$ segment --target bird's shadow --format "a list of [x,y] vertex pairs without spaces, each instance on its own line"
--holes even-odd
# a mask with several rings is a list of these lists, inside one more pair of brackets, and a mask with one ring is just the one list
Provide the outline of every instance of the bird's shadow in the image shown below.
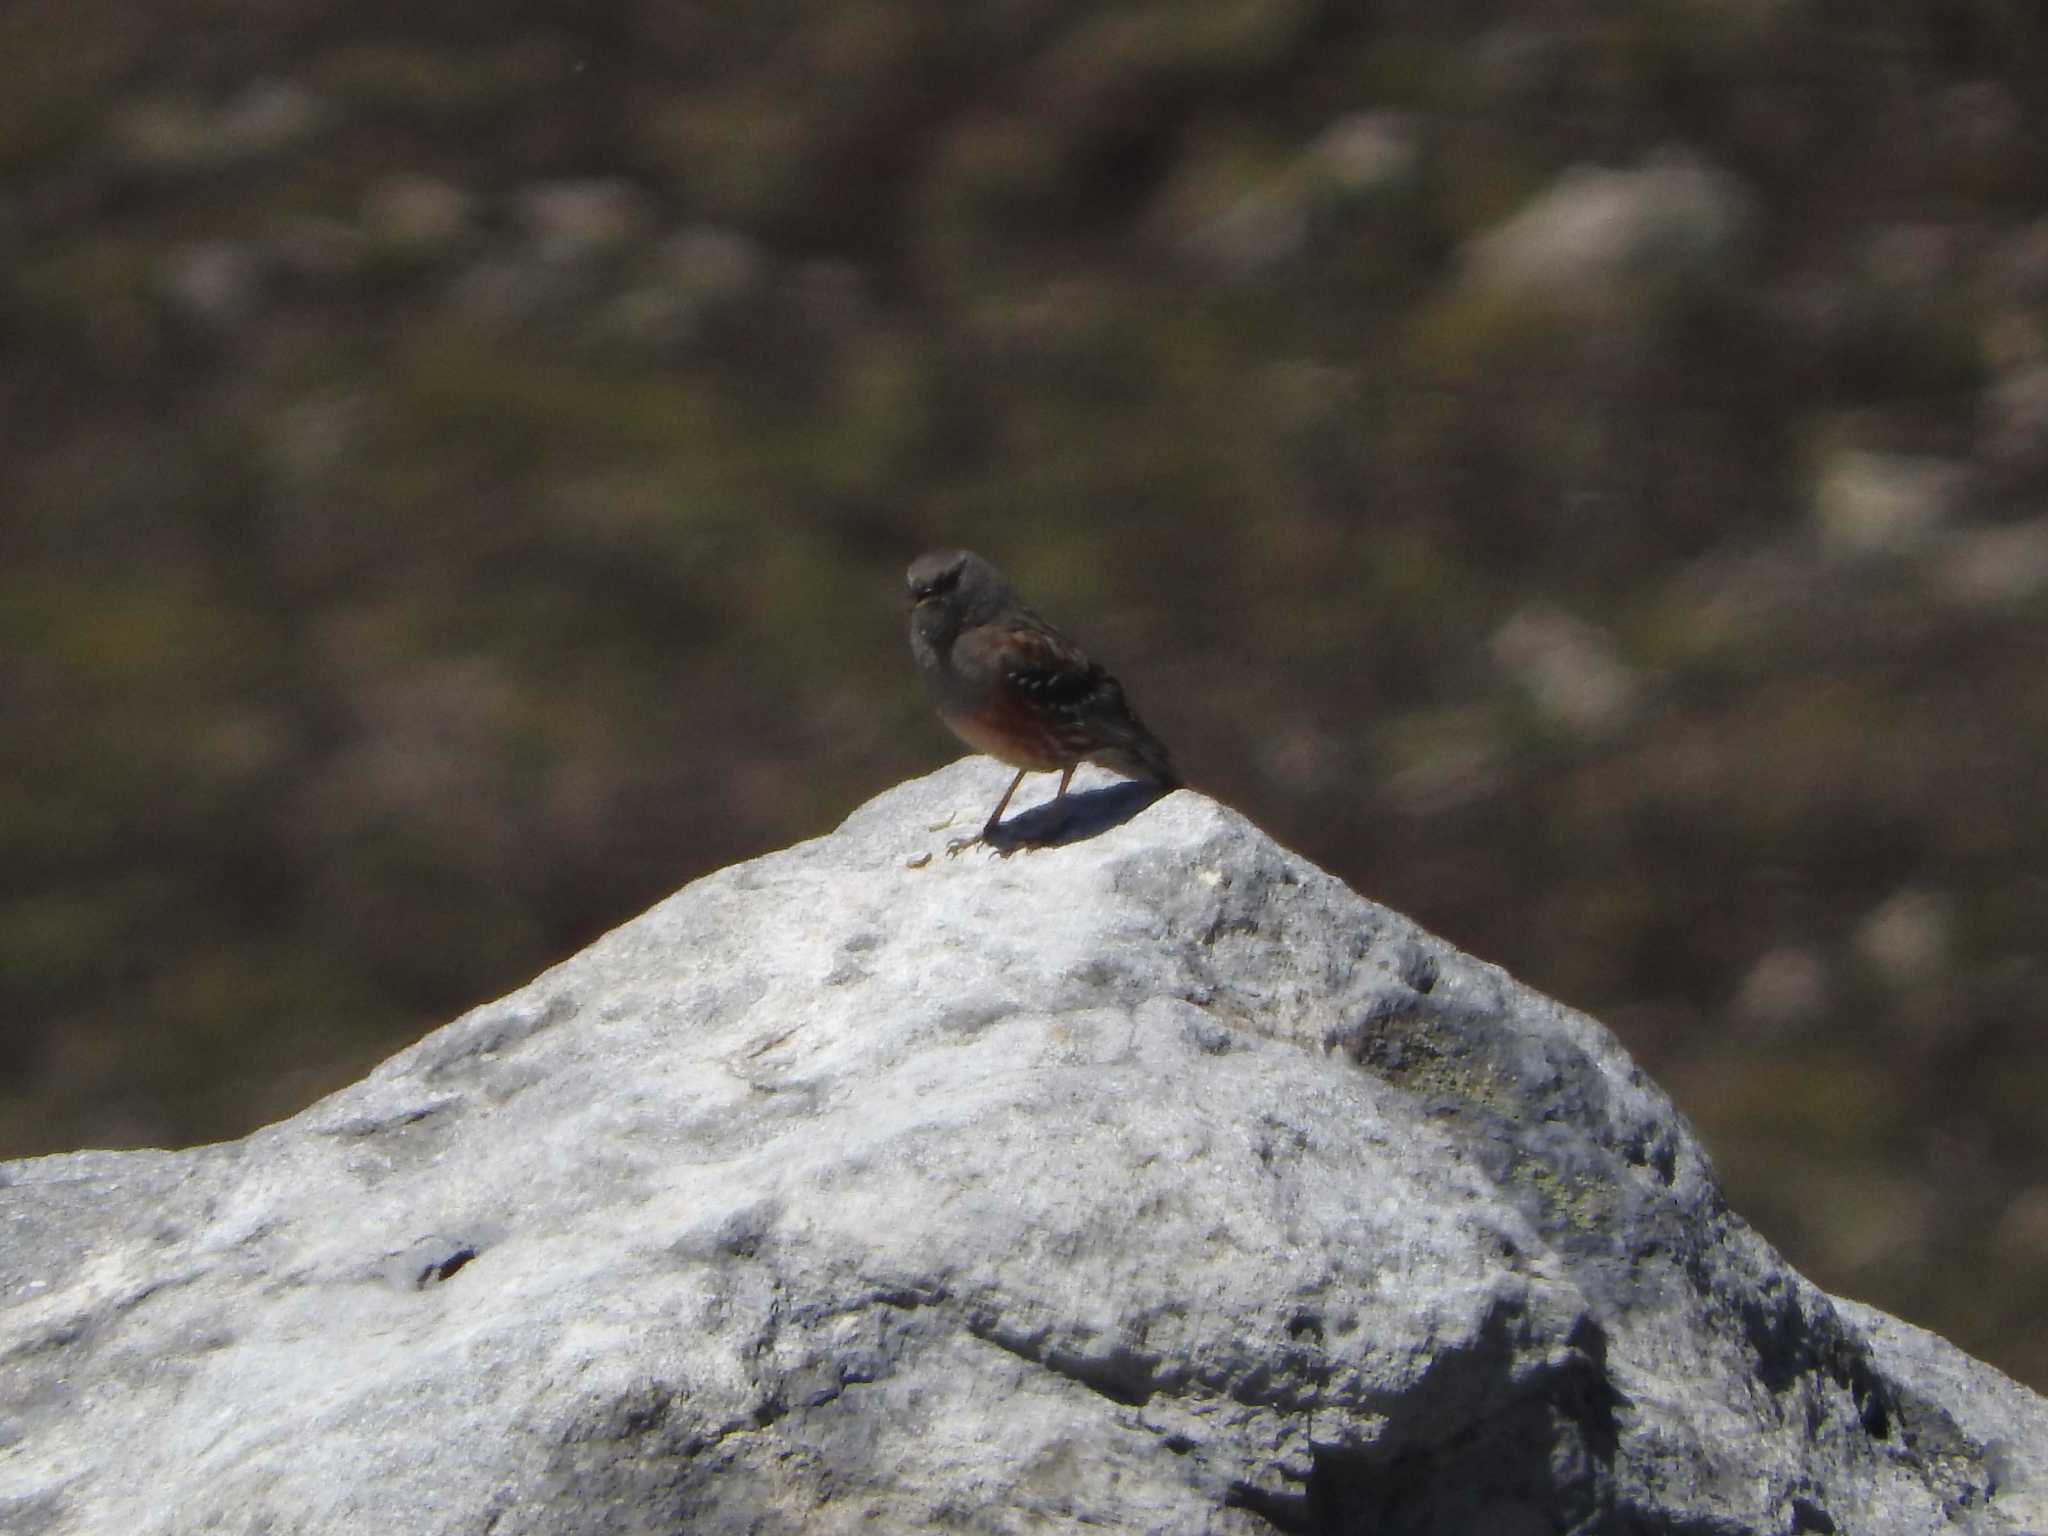
[[1136,817],[1141,811],[1176,788],[1140,780],[1128,780],[1094,789],[1081,791],[1016,814],[988,831],[980,841],[1004,857],[1021,850],[1063,846],[1095,837]]

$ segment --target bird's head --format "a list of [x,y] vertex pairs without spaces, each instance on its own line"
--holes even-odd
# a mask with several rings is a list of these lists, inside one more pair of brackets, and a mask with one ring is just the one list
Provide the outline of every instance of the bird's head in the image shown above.
[[974,553],[963,550],[931,551],[912,562],[906,574],[906,594],[913,630],[931,643],[949,639],[962,630],[997,618],[1011,598],[1008,584],[994,566]]

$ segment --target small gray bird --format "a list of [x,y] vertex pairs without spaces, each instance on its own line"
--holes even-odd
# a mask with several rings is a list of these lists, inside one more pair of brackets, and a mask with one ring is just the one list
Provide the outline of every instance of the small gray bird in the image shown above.
[[1077,764],[1087,761],[1170,790],[1180,783],[1165,746],[1136,718],[1117,680],[1019,600],[1011,586],[992,564],[970,551],[927,552],[912,563],[907,573],[911,654],[943,721],[967,745],[1019,770],[979,835],[989,839],[1026,772],[1062,772],[1054,803],[1063,800]]

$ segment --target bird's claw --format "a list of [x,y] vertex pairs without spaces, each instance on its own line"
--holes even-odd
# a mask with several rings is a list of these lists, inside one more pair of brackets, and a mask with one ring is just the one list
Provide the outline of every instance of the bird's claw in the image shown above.
[[949,857],[957,856],[966,849],[977,846],[985,846],[998,857],[1006,859],[1024,848],[1036,846],[1032,841],[1009,834],[998,837],[993,828],[984,828],[982,832],[969,837],[951,839],[946,846],[946,852]]

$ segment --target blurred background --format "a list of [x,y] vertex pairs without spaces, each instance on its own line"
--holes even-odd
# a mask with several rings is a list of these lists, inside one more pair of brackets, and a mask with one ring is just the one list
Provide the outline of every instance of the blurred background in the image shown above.
[[1193,780],[1357,887],[1610,1024],[1699,1126],[1738,1207],[1822,1285],[1886,1306],[2048,1389],[2048,18],[2015,0],[1477,0],[686,4],[684,0],[9,0],[0,14],[0,1155],[230,1138],[301,1107],[462,1009],[508,990],[699,873],[825,831],[870,794],[957,755],[920,696],[902,639],[901,568],[926,545],[973,545],[1117,670]]

